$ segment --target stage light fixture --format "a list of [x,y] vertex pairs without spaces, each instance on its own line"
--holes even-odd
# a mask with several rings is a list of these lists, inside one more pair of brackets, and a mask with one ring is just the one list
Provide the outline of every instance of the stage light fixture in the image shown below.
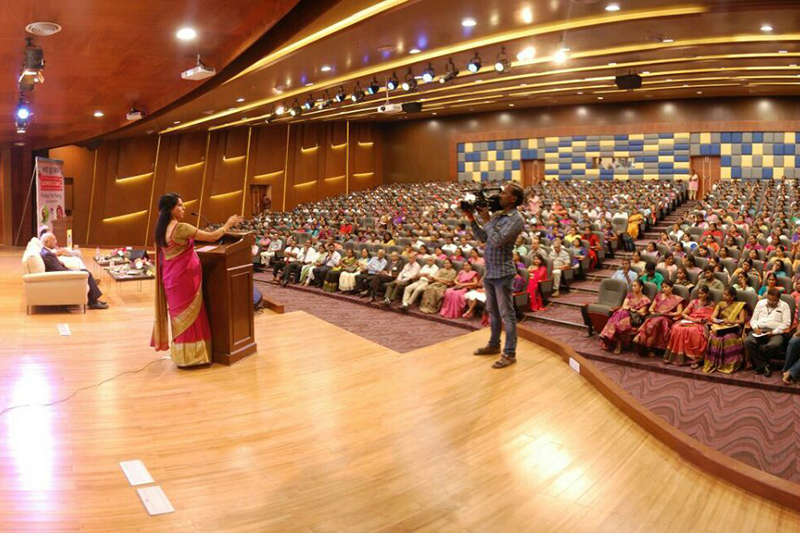
[[309,95],[307,99],[305,101],[302,106],[305,110],[309,110],[313,109],[315,105],[315,101],[313,97],[313,95]]
[[318,104],[319,109],[321,110],[325,109],[329,107],[333,104],[333,101],[330,96],[328,91],[326,90],[325,89],[324,95],[322,99]]
[[511,65],[510,61],[506,52],[506,48],[502,47],[500,53],[497,55],[495,64],[494,66],[496,71],[499,73],[507,72]]
[[334,98],[334,100],[338,103],[339,103],[343,102],[346,98],[346,94],[344,89],[341,85],[340,87]]
[[430,62],[429,62],[422,74],[422,79],[427,83],[429,83],[433,81],[435,77],[435,72]]
[[366,90],[367,94],[372,95],[374,95],[378,93],[380,89],[380,85],[377,79],[378,78],[373,78],[372,82],[369,85]]
[[357,103],[363,101],[365,97],[365,93],[361,88],[359,83],[357,82],[353,92],[350,97],[350,98],[353,103]]
[[32,114],[29,108],[21,101],[20,102],[16,110],[16,118],[19,120],[28,120]]
[[298,100],[295,98],[293,102],[292,106],[289,111],[289,113],[292,117],[296,117],[301,115],[302,113],[302,109],[299,104]]
[[471,59],[467,65],[468,70],[473,73],[479,72],[481,68],[481,59],[477,52],[476,52],[472,59]]
[[407,92],[414,90],[417,86],[417,82],[414,75],[412,70],[409,68],[407,73],[405,79],[402,84],[402,89]]
[[390,92],[397,89],[399,85],[399,81],[397,77],[396,72],[393,72],[392,75],[387,82],[387,88]]
[[554,53],[553,57],[553,61],[557,64],[561,65],[567,62],[569,55],[570,49],[563,46]]
[[459,71],[453,62],[451,57],[446,66],[446,73],[438,79],[441,84],[444,84],[454,79],[459,75]]
[[275,110],[275,115],[279,116],[283,115],[286,111],[286,108],[285,103],[280,103]]

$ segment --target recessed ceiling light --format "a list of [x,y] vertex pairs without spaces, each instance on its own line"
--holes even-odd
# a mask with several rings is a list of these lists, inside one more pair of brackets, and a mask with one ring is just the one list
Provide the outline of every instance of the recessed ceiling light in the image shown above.
[[609,61],[608,66],[615,66],[618,64],[615,62],[610,62]]
[[182,122],[178,120],[179,121],[174,121],[173,124],[176,125],[180,124]]
[[764,24],[760,28],[762,32],[771,32],[773,31],[773,27],[769,24]]
[[780,54],[784,54],[788,53],[788,50],[779,50],[778,53]]
[[472,27],[476,26],[477,22],[474,18],[466,18],[462,20],[462,26],[467,27]]
[[417,48],[412,48],[414,49],[409,50],[409,54],[418,54],[422,51],[421,50]]
[[104,113],[103,112],[98,110],[93,113],[93,116],[97,118],[101,118],[104,117]]
[[697,94],[702,94],[702,91],[697,91]]
[[620,8],[619,4],[613,3],[612,4],[608,4],[605,8],[606,11],[611,12],[615,12],[620,10]]
[[320,69],[321,72],[329,72],[333,69],[331,67],[327,65],[323,65]]
[[193,40],[197,37],[197,32],[192,28],[188,27],[184,27],[179,29],[176,33],[176,37],[180,40],[187,41]]
[[601,96],[598,96],[597,98],[598,100],[602,100],[605,98]]
[[553,61],[557,64],[565,64],[569,57],[570,48],[563,47],[557,50],[553,56]]
[[437,112],[433,112],[432,115],[435,115],[433,116],[437,115]]
[[689,87],[689,84],[683,84],[683,87]]
[[664,43],[673,43],[674,41],[674,39],[670,38],[665,38],[661,41]]
[[577,93],[578,95],[582,95],[584,94],[583,91],[578,91]]
[[19,146],[20,147],[25,145],[25,143],[23,142],[15,142],[14,144],[15,146]]
[[304,85],[307,87],[313,86],[314,84],[314,82],[308,82]]
[[645,75],[650,74],[650,71],[644,71],[640,74]]
[[245,101],[245,99],[241,97],[236,100],[239,103],[241,103]]
[[790,64],[790,67],[797,67],[797,64]]
[[521,12],[520,14],[522,19],[524,23],[529,24],[533,23],[533,13],[530,7],[524,7]]
[[507,105],[509,105],[509,107],[513,107],[516,105],[512,103],[511,103]]

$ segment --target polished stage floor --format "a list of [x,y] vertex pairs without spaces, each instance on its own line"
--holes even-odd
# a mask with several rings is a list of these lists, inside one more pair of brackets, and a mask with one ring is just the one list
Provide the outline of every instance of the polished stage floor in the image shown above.
[[[402,355],[303,312],[256,316],[258,354],[232,366],[181,372],[148,347],[152,318],[152,284],[115,286],[106,276],[101,285],[112,308],[106,311],[24,313],[18,250],[0,249],[0,410],[18,404],[54,402],[127,370],[146,369],[82,391],[56,406],[17,408],[0,417],[0,531],[279,531],[322,532],[363,531],[500,532],[523,531],[788,531],[800,529],[800,516],[703,473],[637,426],[553,354],[527,341],[520,341],[519,364],[503,371],[490,370],[491,361],[468,355],[486,339],[486,331],[472,332]],[[176,513],[150,518],[117,463],[140,458],[176,508]],[[72,336],[59,336],[58,323],[68,323]]]

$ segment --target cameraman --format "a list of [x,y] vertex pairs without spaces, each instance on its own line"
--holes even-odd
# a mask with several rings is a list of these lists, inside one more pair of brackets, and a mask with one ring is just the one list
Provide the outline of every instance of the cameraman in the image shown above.
[[484,256],[485,266],[484,286],[486,295],[486,309],[490,318],[491,336],[487,346],[478,349],[473,353],[478,356],[500,354],[501,321],[506,334],[505,344],[501,358],[494,363],[493,368],[500,369],[516,363],[516,346],[517,342],[516,319],[512,296],[512,283],[517,271],[512,259],[512,254],[517,237],[523,231],[524,219],[517,208],[523,204],[525,197],[523,188],[515,183],[508,183],[499,195],[499,205],[495,205],[496,211],[492,216],[487,208],[463,210],[470,222],[473,232],[477,239],[486,243]]

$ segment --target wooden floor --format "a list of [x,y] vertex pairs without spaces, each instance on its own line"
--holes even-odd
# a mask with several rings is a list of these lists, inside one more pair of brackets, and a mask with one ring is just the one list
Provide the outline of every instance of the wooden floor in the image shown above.
[[[799,531],[800,516],[719,481],[694,468],[623,415],[557,357],[529,342],[521,341],[517,366],[500,372],[489,369],[492,361],[468,355],[487,338],[485,330],[402,355],[301,312],[257,316],[259,354],[232,366],[180,372],[168,361],[159,361],[140,372],[88,389],[53,407],[17,409],[0,418],[0,531],[290,531],[313,532],[388,531],[473,532],[556,531]],[[21,293],[19,251],[0,250],[0,406],[54,401],[126,370],[135,370],[162,356],[148,349],[152,315],[152,286],[114,288],[107,278],[102,284],[112,308],[83,315],[48,312],[26,317]],[[141,459],[177,510],[173,514],[150,518],[118,466],[120,460]],[[73,335],[59,337],[57,323],[68,323]]]

